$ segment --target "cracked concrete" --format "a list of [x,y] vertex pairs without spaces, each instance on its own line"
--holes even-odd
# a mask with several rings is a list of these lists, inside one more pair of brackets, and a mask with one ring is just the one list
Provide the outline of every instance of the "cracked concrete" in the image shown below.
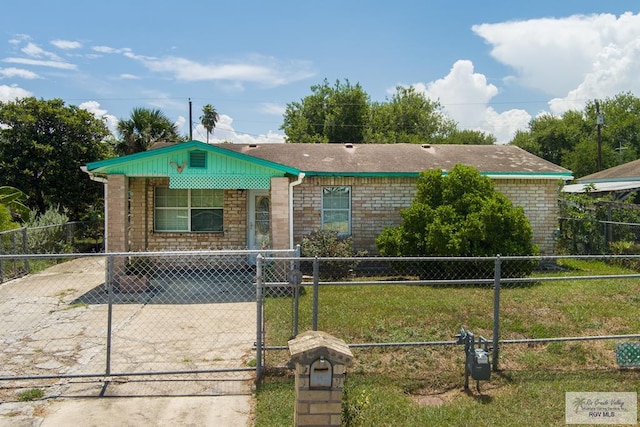
[[[0,381],[0,426],[125,426],[153,425],[234,426],[251,425],[253,371],[155,377],[132,375],[147,372],[247,368],[254,354],[256,308],[246,283],[241,292],[235,291],[233,278],[226,283],[203,280],[189,289],[182,280],[178,288],[190,290],[189,298],[204,296],[202,300],[188,300],[168,283],[157,283],[152,294],[119,294],[113,306],[110,372],[133,374],[125,377],[104,375],[107,364],[107,306],[104,294],[104,257],[87,257],[64,262],[39,273],[0,285],[0,377],[74,375],[78,377],[61,379]],[[17,401],[19,393],[35,387],[44,390],[44,397],[28,402]],[[216,303],[215,299],[223,295],[227,302]],[[206,293],[208,287],[215,288],[210,294]]]

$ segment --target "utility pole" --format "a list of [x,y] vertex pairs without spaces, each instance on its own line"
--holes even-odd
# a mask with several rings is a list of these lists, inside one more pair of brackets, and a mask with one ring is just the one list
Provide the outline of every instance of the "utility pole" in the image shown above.
[[192,123],[193,123],[192,118],[192,103],[190,97],[189,100],[189,139],[190,141],[193,140]]
[[602,147],[601,132],[601,128],[604,122],[603,115],[600,113],[598,100],[595,100],[596,115],[597,127],[597,139],[598,157],[597,162],[598,160],[598,171],[603,170],[602,159]]

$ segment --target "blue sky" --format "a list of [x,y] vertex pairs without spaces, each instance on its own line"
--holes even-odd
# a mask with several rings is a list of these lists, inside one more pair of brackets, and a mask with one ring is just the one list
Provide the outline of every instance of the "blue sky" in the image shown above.
[[134,107],[158,108],[177,123],[183,135],[189,132],[189,99],[192,99],[193,139],[206,140],[206,133],[198,124],[203,104],[213,104],[221,116],[210,141],[257,142],[283,142],[282,117],[285,106],[310,94],[312,85],[339,80],[359,83],[374,101],[385,101],[397,85],[412,86],[442,103],[446,113],[464,129],[475,129],[495,134],[499,143],[507,143],[517,129],[525,129],[530,119],[545,112],[559,114],[569,109],[582,109],[586,101],[628,92],[640,97],[640,4],[630,0],[608,2],[587,0],[545,1],[355,1],[249,1],[221,2],[206,1],[156,2],[137,0],[103,2],[74,0],[29,0],[3,3],[0,19],[0,101],[29,96],[45,99],[59,98],[105,117],[113,130],[118,119],[127,119]]

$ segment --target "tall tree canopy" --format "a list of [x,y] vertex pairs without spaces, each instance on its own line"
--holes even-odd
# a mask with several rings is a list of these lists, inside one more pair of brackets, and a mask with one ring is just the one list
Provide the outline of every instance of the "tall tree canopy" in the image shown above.
[[103,195],[102,185],[90,180],[88,175],[79,168],[86,163],[102,159],[109,156],[108,145],[102,142],[110,133],[103,121],[97,118],[91,113],[75,106],[66,106],[62,99],[38,100],[32,97],[9,102],[0,102],[0,184],[22,189],[28,197],[24,204],[42,213],[50,206],[59,206],[68,209],[71,219],[81,219],[91,206],[100,201]]
[[180,142],[182,139],[178,132],[177,126],[161,111],[157,109],[138,108],[134,108],[129,119],[124,119],[120,120],[117,127],[120,137],[116,146],[116,152],[120,155],[124,155],[131,154],[148,150],[155,142]]
[[208,104],[203,107],[203,113],[200,117],[201,123],[207,132],[207,138],[206,142],[209,143],[209,134],[213,133],[213,131],[219,119],[219,115],[214,106]]
[[445,115],[439,102],[428,99],[424,94],[411,87],[398,86],[394,94],[383,102],[371,102],[369,96],[359,84],[353,85],[347,80],[344,82],[336,81],[332,87],[325,78],[324,84],[311,86],[312,94],[297,102],[288,103],[281,128],[286,133],[286,142],[323,143],[343,143],[347,142],[358,143],[450,143],[483,144],[496,142],[494,137],[475,131],[457,131],[457,124]]
[[397,86],[395,94],[385,102],[372,104],[371,118],[367,125],[367,142],[378,143],[423,143],[427,142],[442,143],[456,128],[455,122],[445,116],[439,103],[426,98],[424,94],[418,92],[412,87]]
[[358,143],[364,142],[365,128],[370,112],[369,97],[364,91],[359,84],[353,85],[347,80],[343,83],[338,81],[331,87],[326,79],[321,85],[311,86],[312,94],[297,102],[288,103],[284,116],[284,121],[281,128],[286,133],[286,142],[311,143],[343,143],[347,142]]
[[[583,111],[568,111],[558,117],[548,114],[534,118],[530,121],[528,130],[518,132],[510,143],[552,162],[572,170],[576,177],[584,176],[598,171],[597,117],[595,101],[589,101]],[[640,150],[640,99],[629,93],[622,93],[599,102],[599,109],[604,119],[604,124],[601,128],[601,139],[602,167],[609,168],[636,159]]]

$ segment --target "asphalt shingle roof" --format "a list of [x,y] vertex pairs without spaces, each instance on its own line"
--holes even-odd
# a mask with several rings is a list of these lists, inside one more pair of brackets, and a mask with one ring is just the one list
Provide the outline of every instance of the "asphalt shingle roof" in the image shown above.
[[218,147],[265,160],[289,166],[305,172],[349,174],[348,173],[416,173],[426,170],[439,169],[449,172],[457,163],[471,166],[485,173],[509,173],[552,174],[571,175],[570,171],[536,156],[518,147],[509,145],[424,145],[400,143],[396,144],[313,144],[289,143],[287,144],[219,144]]
[[598,172],[582,177],[576,181],[580,182],[617,181],[640,181],[640,159],[626,163]]

